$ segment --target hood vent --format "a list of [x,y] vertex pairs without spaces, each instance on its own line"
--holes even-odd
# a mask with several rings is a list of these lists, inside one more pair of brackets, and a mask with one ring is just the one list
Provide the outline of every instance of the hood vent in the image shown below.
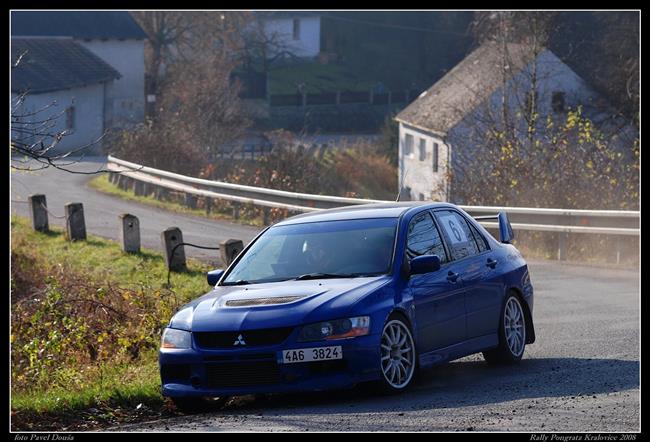
[[302,298],[305,296],[285,296],[283,297],[267,297],[261,298],[239,299],[235,299],[227,300],[225,303],[226,306],[233,307],[256,306],[265,305],[286,304],[297,300]]

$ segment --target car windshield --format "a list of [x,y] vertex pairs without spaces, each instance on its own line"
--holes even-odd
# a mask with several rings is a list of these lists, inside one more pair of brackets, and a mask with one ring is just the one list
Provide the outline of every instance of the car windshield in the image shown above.
[[280,281],[294,279],[316,279],[325,278],[371,276],[388,273],[391,263],[397,222],[396,218],[378,218],[283,225],[270,228],[257,240],[228,274],[222,285],[247,284]]

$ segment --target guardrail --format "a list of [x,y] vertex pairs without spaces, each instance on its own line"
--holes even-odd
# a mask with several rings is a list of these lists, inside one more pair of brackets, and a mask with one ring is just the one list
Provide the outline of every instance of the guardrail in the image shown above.
[[[301,213],[352,205],[391,202],[380,200],[349,198],[292,192],[214,181],[186,176],[133,163],[109,156],[107,166],[108,170],[150,186],[156,186],[194,196],[218,199],[268,208],[280,208],[295,212]],[[503,210],[507,213],[514,230],[521,230],[555,232],[559,233],[558,259],[562,259],[566,256],[565,245],[567,234],[599,234],[623,236],[640,236],[640,211],[593,210],[484,206],[468,206],[460,205],[460,207],[471,215],[494,214]],[[487,228],[497,228],[497,224],[493,222],[480,221]]]

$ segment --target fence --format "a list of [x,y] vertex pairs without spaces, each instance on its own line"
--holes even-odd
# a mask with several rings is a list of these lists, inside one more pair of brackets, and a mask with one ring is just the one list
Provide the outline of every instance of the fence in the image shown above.
[[406,103],[418,96],[420,92],[416,90],[378,92],[368,91],[341,91],[325,93],[305,93],[283,94],[275,94],[269,95],[269,106],[303,106],[326,105],[357,104],[382,105],[387,105],[401,103]]
[[[217,199],[267,208],[282,208],[291,212],[302,213],[351,205],[378,203],[384,203],[388,201],[308,194],[220,182],[190,177],[129,162],[109,156],[107,166],[108,170],[139,183],[184,193],[191,196]],[[479,206],[460,206],[461,208],[473,216],[506,212],[514,230],[552,232],[558,233],[558,259],[566,259],[566,239],[568,234],[598,234],[624,236],[640,236],[640,211],[602,210],[583,210],[544,208]],[[497,227],[495,222],[480,221],[484,226],[492,229]],[[620,261],[620,250],[617,250],[617,261]]]
[[[161,232],[161,240],[166,264],[168,269],[167,285],[170,281],[170,275],[172,271],[181,272],[187,270],[184,248],[186,246],[210,250],[220,250],[221,260],[226,265],[230,264],[244,248],[243,241],[234,239],[225,240],[220,242],[219,247],[211,247],[184,242],[182,232],[178,227],[170,227]],[[141,248],[139,219],[132,214],[122,213],[117,216],[119,232],[119,242],[123,253],[140,253]],[[83,203],[73,202],[64,205],[65,215],[57,218],[65,218],[65,236],[68,241],[83,241],[87,239]],[[49,232],[49,223],[48,216],[52,215],[47,206],[46,196],[41,194],[36,194],[28,196],[29,211],[32,227],[35,231],[44,232]]]

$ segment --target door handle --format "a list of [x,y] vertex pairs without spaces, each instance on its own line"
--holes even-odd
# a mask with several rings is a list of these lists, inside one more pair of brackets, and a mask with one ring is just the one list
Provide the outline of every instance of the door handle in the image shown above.
[[497,260],[493,260],[492,258],[488,258],[487,261],[486,265],[491,268],[494,269],[496,266],[498,262]]
[[459,273],[455,273],[451,271],[448,272],[447,280],[452,283],[456,283],[459,276]]

